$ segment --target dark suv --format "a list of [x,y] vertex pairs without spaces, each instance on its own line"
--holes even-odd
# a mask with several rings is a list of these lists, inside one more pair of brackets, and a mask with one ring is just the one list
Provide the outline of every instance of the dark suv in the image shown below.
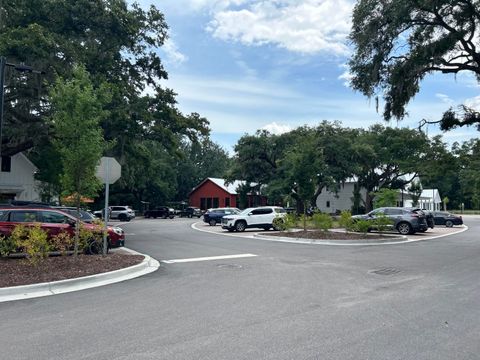
[[208,210],[203,216],[203,221],[211,226],[215,226],[217,223],[221,223],[223,217],[227,215],[232,215],[241,213],[240,212],[240,210],[236,208],[216,208],[212,209],[208,209]]
[[[396,230],[403,235],[413,234],[416,232],[425,232],[428,228],[427,219],[425,214],[421,209],[417,208],[384,207],[382,208],[378,208],[365,215],[356,215],[351,218],[355,220],[361,220],[372,221],[381,216],[385,216],[392,220],[391,228]],[[371,229],[375,229],[373,223]]]
[[168,216],[168,218],[173,219],[175,215],[175,211],[173,208],[169,208],[164,206],[161,206],[154,209],[145,211],[144,216],[146,218],[151,218],[151,217],[155,218],[160,217],[166,219]]
[[180,217],[187,217],[191,218],[195,216],[196,217],[200,218],[201,217],[203,213],[202,212],[199,208],[193,207],[189,207],[183,210],[179,213]]

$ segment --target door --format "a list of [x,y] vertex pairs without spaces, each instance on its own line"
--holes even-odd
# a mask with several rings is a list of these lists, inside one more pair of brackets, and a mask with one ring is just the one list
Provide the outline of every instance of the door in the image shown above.
[[73,236],[74,234],[74,227],[70,225],[70,222],[75,220],[63,214],[57,212],[44,210],[46,211],[40,211],[41,215],[39,221],[43,222],[42,223],[42,229],[46,230],[51,238],[52,237],[55,236],[62,232],[66,232]]
[[6,236],[9,236],[13,230],[17,225],[31,226],[38,221],[37,215],[38,217],[37,211],[33,210],[12,210],[5,216],[5,220],[0,222],[0,233]]

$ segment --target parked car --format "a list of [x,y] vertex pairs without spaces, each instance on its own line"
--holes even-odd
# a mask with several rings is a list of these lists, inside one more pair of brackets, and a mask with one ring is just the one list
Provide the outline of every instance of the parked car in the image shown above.
[[[109,219],[117,219],[121,221],[127,221],[127,222],[134,218],[135,218],[135,212],[128,206],[110,206],[109,209]],[[101,210],[93,212],[96,217],[103,218],[104,216],[104,209]]]
[[209,209],[203,216],[203,221],[207,223],[211,226],[215,226],[217,223],[221,223],[222,218],[227,215],[238,214],[240,213],[240,210],[236,208],[212,208],[214,209]]
[[391,219],[391,224],[389,227],[396,230],[403,235],[413,234],[416,232],[424,232],[429,229],[425,213],[421,209],[417,208],[384,207],[382,208],[378,208],[364,215],[358,215],[352,216],[352,220],[361,220],[372,221],[372,225],[371,229],[375,229],[373,221],[380,216],[385,216]]
[[148,210],[144,212],[144,217],[147,218],[156,218],[160,217],[166,219],[167,217],[171,219],[173,219],[175,215],[175,209],[164,206],[161,206],[154,209]]
[[452,227],[455,225],[463,225],[463,218],[460,216],[455,215],[448,212],[433,212],[433,216],[435,223],[435,225],[444,225],[447,227]]
[[54,208],[58,210],[60,210],[77,218],[84,222],[89,223],[93,223],[96,218],[97,220],[97,218],[94,214],[87,210],[81,209],[79,209],[78,212],[76,207],[56,206],[51,207]]
[[285,209],[277,206],[266,206],[268,207],[248,208],[238,214],[224,216],[222,219],[222,228],[231,232],[234,231],[243,232],[247,228],[261,228],[268,231],[271,227],[278,231],[278,227],[274,223],[274,219],[279,218],[283,218],[287,213]]
[[203,213],[202,212],[199,208],[195,207],[187,207],[187,208],[183,210],[179,213],[180,217],[187,217],[191,218],[195,216],[196,217],[200,218],[201,217]]
[[[52,208],[22,207],[4,207],[0,209],[0,234],[8,237],[16,225],[32,225],[35,223],[40,223],[43,230],[47,231],[50,237],[52,237],[62,232],[66,232],[74,236],[77,219],[73,216],[60,210]],[[107,226],[107,232],[108,236],[107,239],[109,247],[120,247],[125,245],[125,233],[121,228],[117,227]],[[88,223],[82,221],[82,225],[87,229],[91,230],[95,230],[95,225]]]

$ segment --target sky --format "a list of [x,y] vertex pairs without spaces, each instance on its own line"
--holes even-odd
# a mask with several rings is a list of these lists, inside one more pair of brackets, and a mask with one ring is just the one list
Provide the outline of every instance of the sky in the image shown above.
[[[163,84],[177,92],[178,108],[185,114],[196,112],[210,120],[211,138],[231,153],[236,142],[244,133],[253,134],[259,129],[267,129],[276,135],[303,125],[313,126],[324,120],[341,121],[344,126],[366,128],[376,123],[386,124],[376,110],[375,102],[352,90],[348,85],[349,73],[346,64],[353,50],[347,40],[354,1],[346,0],[139,0],[142,6],[154,5],[164,13],[169,29],[169,39],[159,52],[170,79]],[[466,104],[480,107],[479,84],[471,74],[463,73],[456,75],[433,75],[426,78],[421,85],[421,90],[407,108],[409,116],[400,122],[391,122],[390,126],[417,128],[421,119],[436,120],[452,105]],[[475,128],[464,128],[444,133],[444,140],[449,143],[467,140],[479,136]],[[442,133],[437,127],[430,125],[427,130],[430,136]]]

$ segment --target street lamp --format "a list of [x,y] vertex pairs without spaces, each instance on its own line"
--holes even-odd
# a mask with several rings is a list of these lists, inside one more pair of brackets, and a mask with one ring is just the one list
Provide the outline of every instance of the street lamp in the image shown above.
[[3,122],[4,98],[4,93],[5,73],[6,67],[12,67],[16,70],[20,72],[25,72],[39,74],[44,74],[45,72],[33,69],[33,68],[24,64],[19,64],[19,65],[8,63],[7,62],[5,57],[0,57],[0,157],[1,155],[2,138]]

